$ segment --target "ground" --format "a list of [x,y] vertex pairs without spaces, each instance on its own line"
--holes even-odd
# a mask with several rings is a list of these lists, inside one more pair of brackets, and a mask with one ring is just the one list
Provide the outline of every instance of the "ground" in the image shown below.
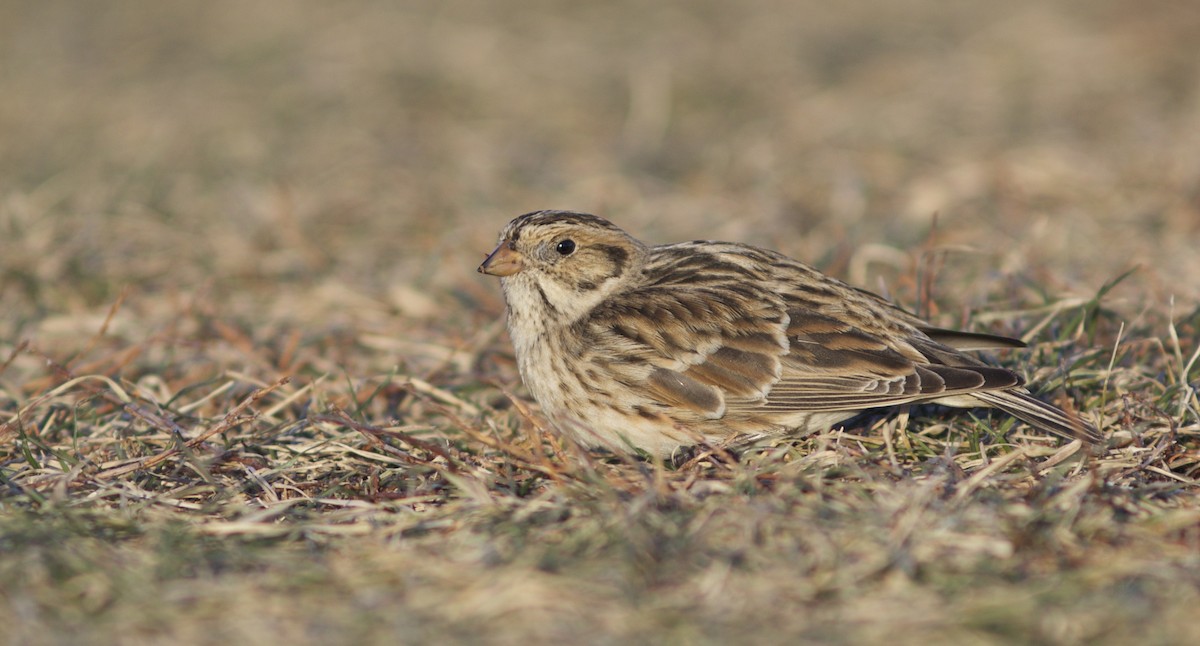
[[[416,3],[0,3],[0,559],[0,620],[8,643],[673,643],[1179,644],[1200,642],[1200,253],[1200,11],[1185,1],[939,2],[931,0],[563,3],[451,0]],[[1031,346],[989,359],[1023,372],[1038,395],[1094,420],[1112,440],[1095,458],[997,414],[920,407],[865,416],[816,436],[764,443],[732,453],[703,450],[677,465],[586,452],[547,431],[516,372],[497,283],[473,271],[508,218],[544,207],[601,213],[650,243],[713,237],[770,246],[893,299],[944,326],[1019,336]]]

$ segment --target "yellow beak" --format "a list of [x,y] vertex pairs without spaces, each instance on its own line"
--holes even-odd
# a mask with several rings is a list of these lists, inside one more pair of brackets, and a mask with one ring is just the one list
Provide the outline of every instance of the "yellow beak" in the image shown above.
[[518,272],[523,268],[522,257],[509,243],[501,243],[485,260],[478,268],[479,273],[502,277],[510,276]]

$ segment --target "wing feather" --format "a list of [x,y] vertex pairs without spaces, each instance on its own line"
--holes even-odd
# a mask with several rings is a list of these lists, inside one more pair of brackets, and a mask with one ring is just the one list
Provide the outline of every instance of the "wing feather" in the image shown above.
[[712,385],[702,383],[685,374],[660,367],[652,370],[646,381],[646,389],[660,401],[667,404],[690,410],[708,419],[718,419],[725,414],[724,396],[720,389]]
[[1025,343],[1019,340],[997,335],[949,330],[938,328],[919,326],[920,331],[938,343],[959,351],[970,351],[1004,349],[1018,349],[1028,347]]

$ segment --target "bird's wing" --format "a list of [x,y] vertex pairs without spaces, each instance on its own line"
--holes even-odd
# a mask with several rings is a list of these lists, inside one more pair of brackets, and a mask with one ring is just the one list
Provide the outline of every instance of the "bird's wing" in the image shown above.
[[593,350],[598,356],[621,357],[639,366],[609,362],[606,368],[629,385],[643,389],[651,398],[713,420],[729,413],[856,410],[987,389],[1002,389],[1021,385],[1020,376],[1008,370],[986,366],[911,329],[913,343],[897,343],[886,334],[872,333],[844,321],[850,316],[832,317],[805,309],[789,308],[786,297],[752,286],[711,282],[702,286],[671,285],[645,288],[606,303],[588,318],[589,334],[600,342]]
[[853,325],[845,320],[807,310],[791,309],[786,333],[790,343],[789,353],[782,360],[784,371],[763,405],[766,409],[811,411],[863,409],[984,390],[1013,388],[1021,385],[1021,377],[1010,370],[991,367],[936,342],[917,331],[898,327],[876,331]]
[[645,392],[656,401],[686,409],[711,420],[724,415],[728,400],[764,401],[783,373],[783,359],[788,353],[789,341],[786,335],[788,319],[782,299],[771,295],[735,294],[715,286],[649,286],[600,305],[583,323],[579,333],[592,341],[590,361],[604,364],[605,369],[617,379]]

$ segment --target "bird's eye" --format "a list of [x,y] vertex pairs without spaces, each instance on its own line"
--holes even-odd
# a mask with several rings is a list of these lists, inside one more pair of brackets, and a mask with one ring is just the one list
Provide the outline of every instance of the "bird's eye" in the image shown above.
[[571,254],[576,249],[576,245],[574,241],[569,239],[565,239],[558,242],[556,246],[556,250],[560,255],[567,256]]

